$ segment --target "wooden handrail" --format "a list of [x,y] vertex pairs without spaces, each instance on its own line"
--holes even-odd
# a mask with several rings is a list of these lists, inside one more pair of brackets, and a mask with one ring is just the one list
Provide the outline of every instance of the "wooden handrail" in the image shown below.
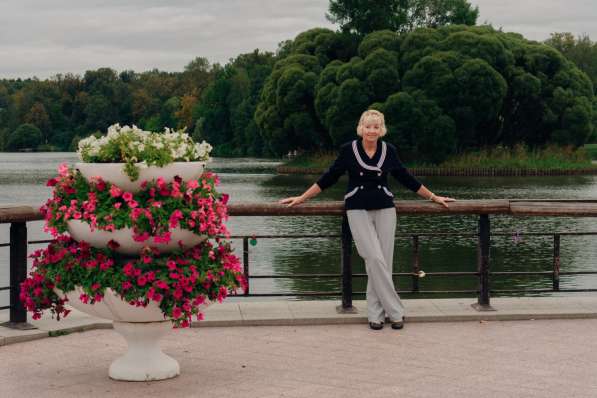
[[[597,200],[553,200],[487,199],[489,200],[460,200],[450,203],[447,209],[438,204],[422,200],[400,200],[395,202],[397,212],[402,215],[415,214],[496,214],[523,216],[576,216],[583,217],[597,216]],[[326,202],[312,202],[293,207],[289,207],[274,202],[270,203],[229,203],[227,212],[232,216],[283,216],[342,215],[344,211],[343,201],[328,201]],[[0,205],[0,223],[23,222],[41,220],[42,216],[37,207],[18,205]]]
[[[474,214],[479,216],[478,249],[478,267],[477,274],[479,278],[478,301],[473,305],[476,309],[484,311],[492,309],[490,305],[490,282],[489,251],[491,238],[489,214],[496,214],[526,216],[572,216],[583,217],[597,216],[597,200],[539,200],[495,199],[493,200],[460,200],[450,203],[448,208],[431,202],[420,200],[401,200],[395,202],[396,210],[399,214]],[[28,328],[26,312],[19,300],[19,285],[26,278],[28,241],[26,222],[43,219],[38,207],[19,205],[0,205],[0,223],[11,223],[10,234],[10,306],[2,308],[10,308],[10,318],[8,323],[9,327]],[[233,216],[292,216],[327,215],[342,216],[344,212],[344,203],[339,201],[312,202],[294,207],[290,207],[276,203],[231,203],[228,207],[229,214]],[[342,224],[341,254],[342,272],[342,311],[353,311],[352,300],[352,269],[351,262],[352,238],[345,215]],[[562,291],[559,286],[560,268],[560,234],[554,234],[553,291]],[[245,275],[249,278],[249,254],[248,237],[243,235],[243,264]],[[413,276],[418,274],[418,236],[413,236],[415,259],[413,269]],[[413,279],[413,292],[418,290],[418,279]],[[573,291],[584,291],[582,288]]]
[[24,222],[31,221],[41,220],[44,218],[37,207],[18,205],[0,205],[0,223]]

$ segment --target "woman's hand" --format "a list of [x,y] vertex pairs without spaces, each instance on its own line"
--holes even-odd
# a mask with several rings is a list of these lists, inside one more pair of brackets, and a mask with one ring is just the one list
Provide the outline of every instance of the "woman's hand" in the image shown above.
[[294,197],[290,197],[279,200],[278,204],[287,204],[288,208],[302,203],[315,196],[321,192],[321,189],[316,182],[309,189],[305,191],[302,195]]
[[295,197],[291,197],[279,200],[278,204],[287,204],[287,207],[290,207],[301,204],[301,203],[305,202],[305,198],[302,196],[297,196]]
[[446,202],[451,202],[456,201],[456,199],[449,197],[445,197],[434,195],[432,201],[436,203],[440,204],[447,208],[449,207]]

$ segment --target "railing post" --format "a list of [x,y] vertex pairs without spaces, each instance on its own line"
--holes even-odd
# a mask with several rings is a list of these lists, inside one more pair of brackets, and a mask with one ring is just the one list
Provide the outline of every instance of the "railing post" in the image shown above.
[[412,292],[419,292],[419,273],[420,269],[419,258],[419,235],[412,235],[413,243],[413,265],[412,288]]
[[474,308],[480,311],[495,311],[490,305],[489,268],[490,242],[490,222],[488,214],[480,214],[478,228],[479,228],[478,247],[479,252],[478,261],[479,285],[479,291],[478,302],[472,305]]
[[554,240],[553,263],[553,277],[552,286],[554,291],[559,291],[560,287],[560,234],[554,234]]
[[244,296],[248,296],[250,292],[250,288],[249,261],[249,248],[248,237],[244,235],[243,240],[243,265],[244,275],[246,283],[246,289],[244,292]]
[[25,222],[12,222],[10,228],[10,304],[9,321],[2,326],[20,329],[31,329],[35,327],[27,323],[27,313],[19,297],[21,283],[26,279],[27,273],[27,249],[28,245],[27,234],[27,227]]
[[337,311],[343,313],[356,313],[356,309],[352,304],[352,266],[351,262],[352,242],[352,236],[346,213],[343,216],[341,231],[341,255],[342,277],[342,305],[337,307]]

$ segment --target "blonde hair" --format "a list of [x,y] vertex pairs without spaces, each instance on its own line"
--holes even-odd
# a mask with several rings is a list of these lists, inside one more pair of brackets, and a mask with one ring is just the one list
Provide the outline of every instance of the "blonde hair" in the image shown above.
[[384,136],[387,132],[384,116],[381,112],[376,110],[370,109],[363,112],[360,118],[357,128],[357,134],[362,137],[363,133],[364,126],[367,120],[373,119],[377,119],[380,123],[380,128],[381,132],[380,136]]

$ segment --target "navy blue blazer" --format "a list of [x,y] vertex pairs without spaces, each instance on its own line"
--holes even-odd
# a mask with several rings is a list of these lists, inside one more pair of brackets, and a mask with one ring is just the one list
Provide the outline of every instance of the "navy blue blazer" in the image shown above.
[[414,192],[418,191],[422,184],[408,172],[399,159],[394,145],[378,140],[376,152],[371,159],[365,152],[361,140],[355,140],[342,145],[338,157],[324,174],[320,176],[316,183],[323,190],[336,183],[343,174],[348,172],[349,178],[347,190],[344,197],[345,203],[345,209],[363,209],[370,210],[394,207],[393,194],[387,187],[387,175],[390,174],[404,186]]

